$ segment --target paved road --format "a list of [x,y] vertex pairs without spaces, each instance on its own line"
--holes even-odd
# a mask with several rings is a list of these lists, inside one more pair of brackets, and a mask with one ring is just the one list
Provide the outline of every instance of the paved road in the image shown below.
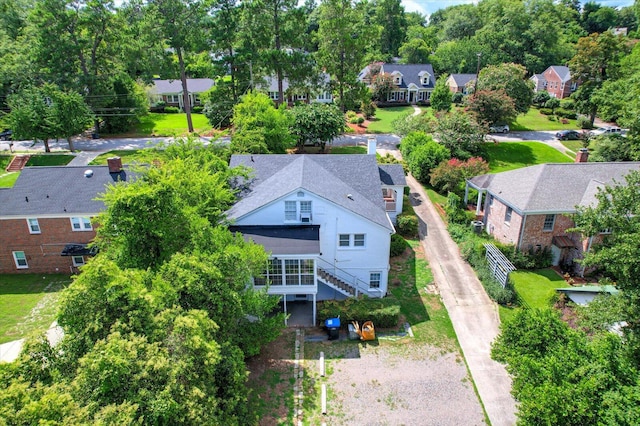
[[411,202],[420,220],[420,238],[442,299],[451,319],[465,358],[479,395],[490,421],[493,426],[509,426],[516,423],[516,406],[511,394],[511,380],[504,366],[492,360],[490,356],[491,344],[499,333],[500,321],[495,303],[490,300],[472,268],[461,258],[457,245],[451,239],[443,222],[421,186],[412,176],[407,176],[407,182],[411,191]]

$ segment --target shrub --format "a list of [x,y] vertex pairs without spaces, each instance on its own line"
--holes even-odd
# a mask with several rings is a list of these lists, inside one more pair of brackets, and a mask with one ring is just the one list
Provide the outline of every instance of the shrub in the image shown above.
[[462,183],[468,178],[483,174],[488,173],[489,169],[488,163],[479,157],[473,157],[465,162],[455,158],[440,163],[430,174],[430,184],[440,192],[450,192],[459,193],[462,189]]
[[576,119],[577,117],[577,113],[576,115],[575,111],[569,110],[563,108],[559,108],[555,110],[555,114],[559,117],[565,118],[568,119]]
[[414,237],[418,235],[418,219],[414,214],[409,215],[403,214],[397,215],[397,230],[400,235],[410,238]]
[[177,107],[171,106],[168,106],[164,107],[164,112],[167,113],[177,113],[181,110]]
[[194,113],[202,113],[203,111],[203,106],[194,106],[191,111]]
[[408,158],[408,165],[411,172],[416,179],[421,182],[427,183],[429,179],[429,175],[434,168],[443,161],[449,158],[450,154],[449,150],[442,145],[430,139],[429,141],[416,147],[411,153]]
[[543,90],[544,91],[540,91],[535,94],[531,102],[539,107],[543,106],[550,98],[550,96],[548,92]]
[[350,110],[346,112],[347,121],[348,120],[350,120],[356,117],[357,117],[357,113],[354,111]]
[[463,93],[459,92],[455,92],[452,96],[452,103],[456,104],[458,105],[462,103],[464,99],[464,97]]
[[578,126],[582,129],[592,129],[593,127],[589,118],[587,117],[579,117],[577,122]]
[[565,99],[560,100],[560,107],[566,110],[575,110],[575,101],[569,98],[565,98]]
[[351,321],[358,321],[361,326],[363,322],[369,320],[373,322],[375,327],[384,328],[392,328],[398,325],[400,317],[400,306],[397,301],[391,298],[375,299],[366,298],[358,299],[351,298],[343,301],[332,300],[323,302],[319,304],[317,315],[319,325],[323,325],[324,320],[328,318],[341,317],[341,328],[346,329]]
[[408,245],[404,238],[398,234],[392,234],[391,237],[390,253],[390,257],[398,256],[404,253]]
[[553,110],[549,108],[540,108],[539,111],[541,114],[546,115],[551,115],[553,114]]
[[368,119],[374,116],[377,108],[376,107],[375,103],[374,103],[370,101],[363,101],[360,107],[364,117]]
[[499,248],[517,269],[526,269],[530,270],[547,268],[552,265],[552,254],[550,248],[547,247],[536,249],[532,246],[526,251],[517,250],[512,246],[499,246]]
[[557,98],[553,98],[553,97],[544,103],[545,108],[554,110],[560,106],[560,102]]

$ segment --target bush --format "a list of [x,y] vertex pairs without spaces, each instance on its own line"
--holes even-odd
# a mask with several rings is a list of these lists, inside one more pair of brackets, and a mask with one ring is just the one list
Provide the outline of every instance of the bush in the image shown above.
[[577,117],[577,113],[576,115],[575,111],[569,110],[563,108],[559,108],[555,110],[555,114],[559,117],[569,119],[576,119]]
[[521,269],[533,270],[536,269],[543,269],[552,266],[552,254],[550,248],[546,247],[539,249],[535,249],[534,247],[530,247],[528,251],[515,250],[515,247],[508,245],[504,245],[498,247],[516,268]]
[[375,103],[374,103],[370,101],[363,101],[360,106],[362,114],[364,115],[364,117],[368,119],[374,116],[377,108],[376,107]]
[[418,219],[414,214],[409,215],[403,214],[397,215],[397,230],[399,234],[405,237],[412,238],[418,236]]
[[204,108],[202,107],[204,106],[194,106],[191,111],[194,113],[202,113]]
[[480,157],[473,157],[466,161],[462,161],[455,158],[440,163],[436,168],[431,171],[430,178],[430,184],[438,191],[442,193],[447,192],[461,193],[464,181],[468,178],[479,175],[484,174],[489,172],[489,164]]
[[350,110],[346,112],[346,116],[347,120],[350,120],[356,117],[357,117],[357,113],[354,111]]
[[562,108],[566,110],[575,110],[575,103],[572,99],[568,98],[566,98],[561,100],[560,101],[560,108]]
[[587,117],[580,117],[577,122],[578,126],[582,129],[592,129],[593,127],[589,118]]
[[341,328],[346,329],[351,321],[358,321],[361,326],[363,322],[369,320],[373,322],[375,327],[382,328],[392,328],[398,326],[400,315],[400,306],[397,301],[391,298],[376,299],[366,298],[358,299],[350,298],[343,301],[332,300],[319,303],[317,315],[319,325],[323,325],[325,319],[339,317],[341,318]]
[[408,245],[404,238],[398,234],[392,234],[391,237],[390,253],[390,257],[398,256],[404,253]]
[[458,105],[462,103],[464,99],[464,97],[463,93],[459,92],[455,92],[452,96],[452,103],[456,104]]
[[164,107],[164,112],[167,113],[177,113],[181,110],[177,107],[171,106],[168,106]]
[[429,175],[434,168],[443,161],[447,160],[450,156],[449,150],[445,147],[429,138],[427,142],[418,145],[413,149],[408,157],[408,165],[411,172],[416,179],[423,183],[428,183],[429,179]]
[[546,115],[551,115],[553,114],[553,110],[549,108],[540,108],[539,111],[541,114]]
[[534,95],[532,99],[532,103],[540,107],[544,105],[550,98],[550,96],[548,92],[544,91],[539,91]]

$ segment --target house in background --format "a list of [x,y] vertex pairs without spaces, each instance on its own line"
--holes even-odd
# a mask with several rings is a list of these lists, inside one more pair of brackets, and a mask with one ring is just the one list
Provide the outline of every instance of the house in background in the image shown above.
[[446,81],[446,85],[448,86],[451,92],[455,93],[459,93],[468,94],[470,86],[475,82],[476,78],[476,74],[450,74]]
[[385,102],[403,104],[429,104],[431,95],[435,87],[436,77],[431,64],[395,64],[385,63],[381,64],[377,63],[365,67],[359,74],[358,79],[371,87],[371,73],[374,67],[380,67],[379,72],[390,76],[393,81],[394,89],[389,93]]
[[553,97],[560,99],[568,97],[577,89],[578,85],[577,81],[572,80],[570,71],[568,67],[555,65],[549,67],[540,75],[536,74],[530,78],[535,83],[534,91],[537,92],[541,90],[545,90]]
[[95,232],[91,219],[104,209],[104,203],[95,199],[109,184],[130,179],[129,174],[122,166],[120,158],[109,159],[109,166],[55,167],[28,167],[23,169],[19,177],[12,188],[0,189],[0,273],[66,273],[75,272],[77,267],[83,266],[89,257],[96,253],[88,244],[95,238]]
[[282,295],[286,312],[288,302],[311,302],[314,324],[316,300],[339,299],[364,295],[380,298],[387,294],[391,234],[395,232],[392,220],[402,209],[403,189],[406,184],[402,165],[378,165],[375,155],[257,155],[232,155],[230,167],[245,166],[253,170],[253,179],[241,183],[240,199],[228,212],[228,218],[234,222],[232,230],[243,234],[245,238],[262,245],[271,256],[263,276],[254,278],[254,286],[260,288],[269,283],[268,291],[272,294]]
[[[153,81],[151,105],[159,101],[163,101],[168,106],[174,106],[183,109],[184,103],[182,83],[180,79],[174,80],[164,80],[158,79]],[[214,86],[214,80],[207,78],[198,78],[194,79],[187,79],[188,96],[190,107],[201,105],[200,95],[209,90]]]
[[536,93],[540,91],[546,90],[547,84],[546,80],[543,74],[534,74],[528,79],[533,82],[534,86],[534,92]]
[[[298,87],[292,86],[287,78],[283,79],[283,85],[284,101],[286,101],[287,105],[292,106],[297,103],[333,103],[333,98],[330,86],[330,76],[323,72],[318,77],[319,81],[315,83],[309,82],[302,86]],[[283,103],[283,100],[279,98],[278,83],[277,77],[271,76],[265,78],[263,82],[257,86],[265,91],[277,106]]]
[[578,154],[576,163],[543,164],[495,174],[480,175],[467,180],[465,199],[467,199],[469,188],[478,190],[478,197],[476,214],[481,218],[486,232],[502,243],[513,244],[520,250],[525,251],[546,248],[551,249],[554,265],[571,265],[574,259],[579,258],[594,244],[599,243],[609,231],[604,228],[598,235],[584,236],[567,231],[575,226],[571,216],[577,212],[577,206],[589,206],[595,203],[598,189],[616,182],[624,184],[624,178],[631,170],[640,170],[640,162],[587,163],[588,150],[583,149]]

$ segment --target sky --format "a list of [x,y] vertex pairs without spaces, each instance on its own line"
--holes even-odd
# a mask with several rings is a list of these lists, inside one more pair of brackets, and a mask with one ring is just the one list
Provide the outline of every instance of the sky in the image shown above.
[[[427,16],[439,9],[443,9],[450,6],[471,3],[477,3],[477,0],[401,0],[406,12],[418,12],[426,16]],[[603,6],[618,7],[629,6],[633,4],[633,0],[596,0],[595,2]],[[583,4],[586,1],[582,1]]]

